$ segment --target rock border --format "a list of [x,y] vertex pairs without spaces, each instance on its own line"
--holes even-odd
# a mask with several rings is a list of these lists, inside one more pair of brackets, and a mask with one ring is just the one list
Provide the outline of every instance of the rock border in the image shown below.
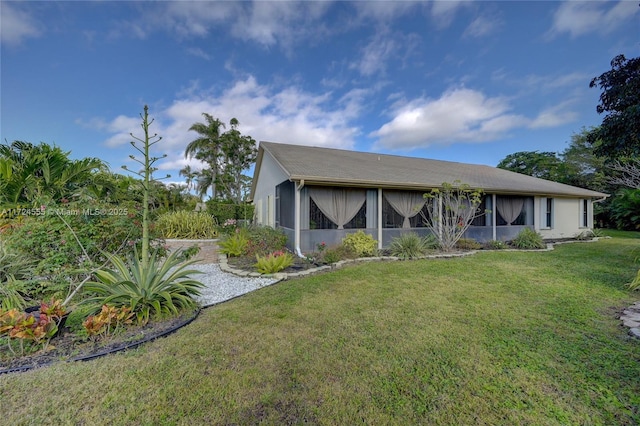
[[623,322],[623,327],[629,327],[628,334],[636,338],[640,338],[640,301],[633,304],[623,311],[622,315],[618,318]]

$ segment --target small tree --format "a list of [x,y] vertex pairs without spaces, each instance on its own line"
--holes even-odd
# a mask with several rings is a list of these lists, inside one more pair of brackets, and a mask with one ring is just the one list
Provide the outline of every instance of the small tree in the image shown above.
[[468,185],[456,180],[452,183],[443,183],[441,189],[434,189],[423,196],[431,201],[426,204],[428,214],[421,213],[426,225],[437,239],[443,251],[450,251],[467,230],[475,218],[485,214],[485,210],[481,212],[478,209],[482,201],[483,190],[473,189]]

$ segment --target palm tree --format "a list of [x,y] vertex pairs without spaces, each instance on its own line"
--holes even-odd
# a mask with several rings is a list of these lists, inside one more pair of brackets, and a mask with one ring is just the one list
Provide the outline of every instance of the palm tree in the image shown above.
[[190,165],[187,165],[179,171],[179,175],[185,177],[186,188],[189,193],[193,187],[194,183],[194,179],[197,177],[198,173],[197,171],[192,171]]
[[188,130],[197,132],[200,136],[188,144],[185,150],[185,158],[195,158],[208,164],[210,168],[210,179],[199,179],[199,185],[207,185],[205,188],[199,187],[201,195],[204,195],[209,187],[212,189],[212,199],[216,199],[218,194],[216,184],[218,180],[219,172],[219,159],[221,156],[221,128],[225,127],[224,123],[208,114],[203,112],[206,123],[194,123]]

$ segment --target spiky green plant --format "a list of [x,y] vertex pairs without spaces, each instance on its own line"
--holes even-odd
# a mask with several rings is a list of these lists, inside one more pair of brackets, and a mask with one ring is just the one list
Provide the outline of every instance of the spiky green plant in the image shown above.
[[413,259],[425,255],[430,250],[437,246],[437,240],[431,235],[425,237],[421,237],[414,232],[406,232],[408,233],[403,233],[398,237],[393,238],[390,245],[390,251],[392,255],[402,259]]
[[105,254],[114,269],[101,269],[95,272],[97,281],[86,282],[85,290],[95,294],[82,302],[93,308],[93,312],[98,312],[103,304],[108,304],[117,307],[127,306],[136,314],[139,323],[147,323],[152,315],[173,314],[178,314],[181,309],[189,309],[197,307],[194,297],[200,294],[200,290],[204,285],[200,282],[189,277],[203,272],[185,268],[196,262],[192,261],[182,263],[179,251],[173,252],[163,263],[158,257],[158,251],[154,250],[148,260],[148,265],[144,265],[136,251],[133,256],[126,260],[119,256],[111,254]]
[[260,274],[270,274],[279,272],[294,264],[293,257],[289,252],[280,251],[264,256],[256,255],[257,262],[255,266]]

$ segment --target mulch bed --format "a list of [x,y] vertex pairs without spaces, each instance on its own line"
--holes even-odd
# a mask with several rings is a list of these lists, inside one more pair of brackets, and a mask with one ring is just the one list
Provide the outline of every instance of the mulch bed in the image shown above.
[[181,314],[180,316],[158,321],[151,321],[143,326],[129,327],[116,335],[105,339],[101,339],[95,342],[81,338],[66,328],[56,337],[51,340],[47,348],[34,353],[18,356],[13,355],[5,343],[0,348],[0,374],[15,371],[25,371],[29,369],[46,366],[58,362],[62,362],[92,359],[107,354],[134,347],[142,343],[149,341],[176,330],[192,321],[198,315],[199,311]]

